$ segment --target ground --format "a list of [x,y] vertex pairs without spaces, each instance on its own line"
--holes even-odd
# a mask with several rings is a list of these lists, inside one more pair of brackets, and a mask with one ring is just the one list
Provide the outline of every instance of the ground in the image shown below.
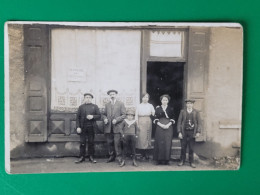
[[144,160],[138,159],[137,162],[139,166],[137,167],[132,166],[132,163],[130,159],[126,159],[126,166],[122,167],[119,167],[118,163],[114,162],[110,163],[106,163],[107,159],[103,158],[97,159],[97,163],[93,164],[87,161],[80,164],[75,164],[74,161],[78,159],[74,157],[65,157],[63,158],[37,158],[29,159],[11,160],[11,173],[50,173],[87,172],[122,172],[133,171],[137,172],[142,171],[187,171],[210,170],[216,170],[237,169],[238,167],[235,162],[231,162],[230,161],[231,165],[227,164],[224,167],[222,163],[221,167],[214,159],[210,160],[206,160],[196,159],[195,163],[197,167],[192,169],[187,162],[181,167],[178,166],[178,160],[171,160],[169,165],[155,165],[152,160]]
[[240,159],[239,157],[235,157],[225,156],[226,157],[217,158],[213,158],[213,162],[214,166],[220,168],[230,170],[234,170],[239,169],[240,165]]

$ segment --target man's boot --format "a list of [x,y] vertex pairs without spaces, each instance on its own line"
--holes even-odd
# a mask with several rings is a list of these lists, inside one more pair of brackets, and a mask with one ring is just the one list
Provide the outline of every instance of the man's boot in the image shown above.
[[109,163],[115,161],[115,157],[113,155],[111,156],[110,156],[108,160],[105,162]]
[[91,163],[97,163],[96,159],[95,161],[92,155],[91,157],[90,155],[89,160]]
[[138,167],[137,163],[136,162],[135,157],[133,160],[133,166]]
[[178,164],[178,166],[183,166],[184,165],[184,161],[182,159]]
[[121,167],[123,167],[125,164],[125,160],[121,160],[120,164],[118,165]]
[[194,163],[190,163],[190,165],[192,168],[196,168],[196,165]]

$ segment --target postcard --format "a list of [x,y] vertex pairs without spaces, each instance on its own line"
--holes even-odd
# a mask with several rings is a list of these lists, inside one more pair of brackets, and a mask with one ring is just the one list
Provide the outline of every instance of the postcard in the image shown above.
[[153,171],[236,170],[240,168],[241,139],[243,66],[243,27],[237,23],[207,23],[121,22],[13,22],[5,23],[5,159],[6,171],[11,174],[26,173],[104,172]]

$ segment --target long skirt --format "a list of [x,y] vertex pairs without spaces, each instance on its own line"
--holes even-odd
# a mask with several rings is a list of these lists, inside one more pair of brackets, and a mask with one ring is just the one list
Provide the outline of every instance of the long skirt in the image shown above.
[[136,148],[141,149],[147,149],[151,148],[151,140],[152,126],[152,122],[150,116],[139,116],[138,119],[138,125],[140,132],[139,130],[138,140],[137,138]]
[[[172,124],[168,129],[164,129],[157,125],[155,134],[154,151],[154,157],[153,155],[154,160],[159,161],[164,160],[162,161],[166,161],[170,160],[171,152],[172,141],[173,133],[173,129]],[[158,121],[163,124],[168,124],[170,121],[171,120],[166,118],[162,118]]]

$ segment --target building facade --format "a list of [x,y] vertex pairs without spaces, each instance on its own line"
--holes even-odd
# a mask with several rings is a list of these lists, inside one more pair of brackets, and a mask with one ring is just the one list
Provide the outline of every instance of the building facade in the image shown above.
[[[118,98],[125,103],[127,109],[133,109],[140,101],[141,94],[147,92],[151,95],[150,102],[155,106],[160,105],[159,96],[166,93],[172,97],[170,103],[175,109],[176,121],[180,111],[184,106],[184,99],[189,98],[195,99],[195,108],[199,110],[203,123],[201,136],[196,139],[196,153],[209,158],[230,155],[236,155],[240,147],[242,95],[243,30],[239,25],[231,26],[168,25],[153,24],[136,24],[90,23],[86,25],[70,24],[8,24],[9,56],[9,78],[10,142],[10,158],[17,158],[52,156],[74,156],[78,154],[79,137],[75,131],[77,108],[82,102],[84,92],[91,92],[94,96],[93,103],[97,104],[102,111],[109,98],[106,93],[110,88],[119,90]],[[106,148],[103,130],[103,123],[100,119],[96,133],[96,155],[106,154]]]

